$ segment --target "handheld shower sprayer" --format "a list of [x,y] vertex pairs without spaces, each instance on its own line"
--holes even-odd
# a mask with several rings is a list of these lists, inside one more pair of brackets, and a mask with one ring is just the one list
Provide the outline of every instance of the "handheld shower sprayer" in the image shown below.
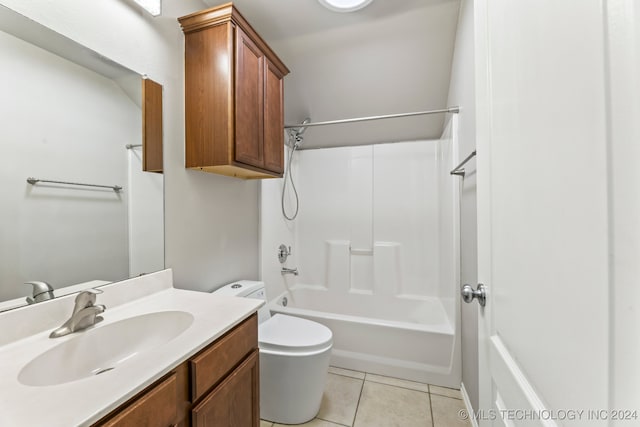
[[[301,127],[289,129],[289,137],[290,139],[289,146],[296,150],[303,141],[302,135],[306,132],[307,127],[303,126],[299,126]],[[302,123],[302,125],[309,123],[311,119],[307,117]]]
[[[312,120],[307,116],[299,128],[292,128],[288,130],[290,151],[284,175],[284,182],[282,190],[281,205],[283,216],[288,220],[294,220],[297,216],[299,209],[299,198],[291,172],[291,164],[293,159],[293,155],[296,150],[302,144],[303,140],[302,136],[307,128],[305,125]],[[294,198],[295,208],[294,212],[291,216],[287,214],[285,207],[285,194],[287,186],[287,181],[290,181],[294,194]]]

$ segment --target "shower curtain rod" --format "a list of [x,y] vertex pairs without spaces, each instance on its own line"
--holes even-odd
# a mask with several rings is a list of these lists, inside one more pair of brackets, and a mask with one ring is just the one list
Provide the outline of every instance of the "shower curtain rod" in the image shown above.
[[459,113],[459,107],[456,106],[443,109],[414,112],[385,115],[364,117],[318,122],[313,122],[304,124],[288,125],[284,126],[285,129],[292,129],[304,127],[322,126],[326,125],[341,124],[376,120],[423,115],[446,113]]

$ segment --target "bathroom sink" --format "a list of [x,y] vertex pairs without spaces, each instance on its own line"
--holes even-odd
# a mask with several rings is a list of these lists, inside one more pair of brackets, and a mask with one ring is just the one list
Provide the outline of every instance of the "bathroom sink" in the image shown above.
[[76,333],[74,337],[56,346],[34,358],[23,367],[18,375],[19,383],[30,386],[46,386],[62,384],[92,377],[117,368],[121,364],[141,353],[150,351],[168,342],[182,333],[194,322],[193,314],[181,311],[161,311],[132,317]]

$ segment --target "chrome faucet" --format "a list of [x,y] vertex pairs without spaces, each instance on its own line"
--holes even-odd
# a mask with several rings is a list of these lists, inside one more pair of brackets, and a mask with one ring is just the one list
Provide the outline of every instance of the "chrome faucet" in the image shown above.
[[55,338],[67,335],[87,328],[103,320],[103,318],[98,315],[104,312],[106,308],[104,305],[94,305],[96,301],[96,295],[103,292],[96,289],[89,289],[79,293],[75,299],[75,304],[72,315],[63,325],[56,329],[50,334],[50,338]]
[[32,297],[26,297],[27,304],[32,304],[45,301],[54,298],[54,290],[52,286],[46,282],[42,281],[31,281],[23,283],[26,285],[33,285]]
[[298,276],[299,273],[297,268],[292,269],[284,267],[281,268],[281,273],[282,275],[291,274]]

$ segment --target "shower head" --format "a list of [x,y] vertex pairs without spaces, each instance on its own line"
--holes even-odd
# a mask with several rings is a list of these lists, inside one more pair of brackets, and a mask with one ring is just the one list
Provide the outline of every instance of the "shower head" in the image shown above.
[[311,122],[311,119],[308,117],[304,119],[302,123],[303,126],[300,127],[296,129],[296,132],[297,136],[302,136],[306,130],[307,128],[305,125]]
[[307,128],[305,125],[311,121],[310,117],[305,118],[300,127],[293,129],[289,129],[289,133],[290,137],[293,141],[291,145],[294,148],[298,148],[303,141],[302,135],[303,135]]

